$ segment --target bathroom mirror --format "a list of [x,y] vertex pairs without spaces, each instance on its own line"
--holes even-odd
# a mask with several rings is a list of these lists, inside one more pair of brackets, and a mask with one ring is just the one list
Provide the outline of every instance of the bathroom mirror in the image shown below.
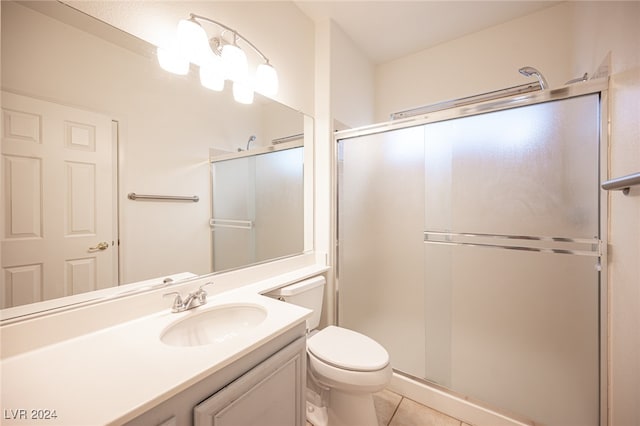
[[[244,157],[272,148],[275,142],[294,136],[301,145],[310,143],[314,120],[300,112],[257,94],[252,106],[234,102],[229,86],[219,93],[201,87],[195,66],[187,76],[171,75],[158,67],[154,46],[59,2],[2,2],[3,176],[2,194],[4,231],[2,243],[2,309],[82,293],[88,298],[106,288],[179,273],[208,274],[214,271],[212,251],[211,157],[243,152]],[[48,125],[58,130],[66,147],[77,148],[57,175],[48,174],[50,170],[27,144],[40,145],[47,137]],[[69,237],[81,247],[68,250],[58,241],[33,250],[23,244],[55,233]],[[76,250],[72,254],[55,262],[63,263],[53,268],[31,254],[40,250],[43,254]],[[312,245],[301,234],[289,252],[277,252],[277,257],[299,254]],[[97,156],[106,162],[92,164],[92,147],[106,140],[110,148]],[[279,207],[304,222],[304,208],[280,203]],[[176,200],[142,199],[138,195],[187,196],[187,201]],[[51,217],[59,216],[60,231],[51,231]],[[48,193],[49,182],[62,182],[56,193]],[[99,184],[98,174],[108,169],[107,177]],[[233,268],[242,267],[249,263],[235,262]],[[100,236],[97,230],[109,229],[109,233]],[[266,262],[270,258],[262,256],[254,260]],[[48,275],[55,268],[58,275]]]

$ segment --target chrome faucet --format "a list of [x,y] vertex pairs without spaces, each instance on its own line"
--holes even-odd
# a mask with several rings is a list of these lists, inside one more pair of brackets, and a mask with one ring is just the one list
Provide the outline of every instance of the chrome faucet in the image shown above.
[[212,285],[214,282],[209,282],[199,287],[199,289],[194,292],[190,293],[183,299],[178,291],[174,292],[167,293],[162,296],[176,295],[175,299],[174,299],[171,311],[174,313],[182,312],[205,304],[207,303],[207,292],[203,289],[205,286]]

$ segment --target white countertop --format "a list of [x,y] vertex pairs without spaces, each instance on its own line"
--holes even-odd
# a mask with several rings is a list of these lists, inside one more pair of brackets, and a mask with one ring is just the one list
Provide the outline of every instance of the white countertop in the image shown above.
[[[303,321],[310,315],[309,310],[262,296],[250,288],[240,288],[209,297],[206,305],[181,313],[171,313],[169,309],[4,359],[1,364],[2,384],[2,425],[39,424],[94,425],[121,424],[143,413],[204,378],[213,374]],[[224,343],[189,347],[177,347],[164,344],[160,339],[161,332],[171,323],[189,315],[229,303],[256,303],[267,309],[267,315],[263,322],[251,330]],[[32,410],[55,410],[56,418],[51,420],[34,420]],[[25,414],[25,419],[11,419]]]

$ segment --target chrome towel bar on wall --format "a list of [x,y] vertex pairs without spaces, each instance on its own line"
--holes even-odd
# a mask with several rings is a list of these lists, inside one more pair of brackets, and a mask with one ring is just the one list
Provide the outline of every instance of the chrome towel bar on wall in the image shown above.
[[630,191],[630,187],[636,185],[640,185],[640,172],[632,174],[612,179],[605,182],[601,185],[602,189],[607,190],[622,190],[623,194],[628,195]]
[[195,196],[179,196],[157,195],[147,195],[132,193],[128,193],[128,199],[133,200],[144,200],[167,201],[187,201],[198,202],[200,197],[193,195]]

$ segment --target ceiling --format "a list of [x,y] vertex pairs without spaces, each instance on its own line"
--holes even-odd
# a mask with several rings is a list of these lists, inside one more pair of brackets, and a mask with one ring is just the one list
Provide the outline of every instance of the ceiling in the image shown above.
[[557,1],[530,1],[522,0],[500,1],[434,1],[430,0],[398,1],[373,1],[369,0],[345,1],[310,1],[302,0],[296,2],[299,8],[311,18],[317,21],[330,18],[344,31],[370,60],[376,64],[387,62],[434,46],[511,20],[557,4]]

